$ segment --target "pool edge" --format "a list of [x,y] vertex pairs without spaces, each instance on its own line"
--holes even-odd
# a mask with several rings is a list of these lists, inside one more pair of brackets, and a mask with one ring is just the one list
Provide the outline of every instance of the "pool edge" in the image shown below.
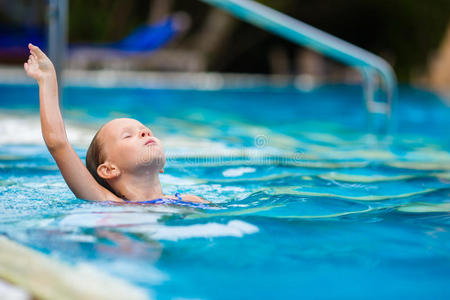
[[108,299],[146,300],[150,298],[146,291],[123,280],[107,274],[87,264],[79,264],[71,266],[56,259],[15,242],[3,236],[0,236],[0,280],[3,280],[25,290],[37,299]]

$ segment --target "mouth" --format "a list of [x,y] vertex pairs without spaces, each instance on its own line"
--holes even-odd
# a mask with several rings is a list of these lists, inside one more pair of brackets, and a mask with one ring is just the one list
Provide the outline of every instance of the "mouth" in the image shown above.
[[156,143],[153,139],[149,139],[145,144],[146,145],[156,144]]

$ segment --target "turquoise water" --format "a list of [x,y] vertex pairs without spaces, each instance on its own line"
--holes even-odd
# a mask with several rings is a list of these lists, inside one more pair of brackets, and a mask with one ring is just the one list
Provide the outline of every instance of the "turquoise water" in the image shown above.
[[165,193],[181,192],[200,195],[215,203],[209,208],[102,204],[76,199],[65,184],[54,162],[42,142],[39,124],[37,90],[35,86],[0,85],[0,233],[16,241],[71,263],[88,263],[146,289],[156,299],[194,299],[287,299],[374,298],[448,299],[450,295],[450,109],[430,93],[405,87],[401,89],[397,112],[398,130],[392,142],[365,134],[363,106],[360,88],[349,86],[327,86],[308,92],[286,89],[207,91],[112,89],[69,87],[64,90],[64,115],[70,140],[83,160],[88,143],[101,124],[114,117],[134,117],[149,126],[165,145],[167,164],[161,179]]

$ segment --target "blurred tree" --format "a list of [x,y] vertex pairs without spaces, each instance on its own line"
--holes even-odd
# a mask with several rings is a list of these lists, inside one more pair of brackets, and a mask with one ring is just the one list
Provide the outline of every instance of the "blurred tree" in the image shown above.
[[149,11],[148,23],[151,24],[159,21],[163,18],[170,14],[171,9],[173,4],[173,0],[152,0],[151,3]]
[[[436,53],[430,63],[428,73],[424,79],[424,83],[429,85],[438,91],[442,92],[450,97],[450,22],[447,27],[447,30],[445,38],[440,48]],[[450,100],[448,96],[447,98]]]
[[90,41],[101,42],[118,40],[122,38],[132,31],[136,27],[145,23],[148,17],[149,7],[149,0],[137,0],[133,1],[123,0],[101,0],[95,1],[71,0],[69,3],[69,40],[72,42],[83,42]]
[[[450,22],[450,0],[444,0],[342,0],[337,2],[333,0],[258,0],[258,1],[341,38],[382,56],[393,64],[400,79],[404,82],[425,71],[430,55],[436,51],[443,39],[446,27]],[[147,22],[156,9],[151,6],[160,1],[160,9],[166,0],[96,0],[98,1],[71,0],[69,10],[69,41],[74,42],[102,42],[119,40],[131,32],[134,28]],[[267,73],[271,71],[271,66],[268,60],[269,53],[277,49],[285,49],[283,55],[293,61],[299,47],[245,23],[234,21],[224,22],[229,29],[223,30],[224,34],[220,37],[216,37],[216,54],[209,54],[209,70],[229,72],[258,72]],[[191,33],[176,43],[181,48],[195,49],[197,43],[199,48],[203,48],[196,38],[200,32],[206,32],[211,23],[207,22],[211,7],[197,0],[171,0],[172,10],[182,10],[191,14],[193,22]],[[26,18],[24,12],[30,15],[30,9],[40,16],[45,4],[45,0],[20,0],[14,1],[0,0],[0,14],[2,27],[13,26],[23,26],[31,18]],[[46,18],[38,17],[44,29]]]
[[450,20],[450,0],[434,0],[430,1],[414,0],[343,0],[338,2],[331,0],[305,0],[301,1],[289,0],[259,0],[259,1],[307,23],[382,56],[392,63],[400,79],[404,81],[408,80],[417,73],[424,72],[430,53],[438,47],[444,36],[446,26]]

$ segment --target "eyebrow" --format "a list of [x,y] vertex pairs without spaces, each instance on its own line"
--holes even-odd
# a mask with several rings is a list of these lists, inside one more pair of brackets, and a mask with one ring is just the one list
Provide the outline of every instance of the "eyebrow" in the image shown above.
[[128,126],[124,128],[120,131],[120,135],[121,134],[127,131],[131,131],[134,129],[132,127]]
[[[132,131],[134,130],[134,126],[127,126],[123,128],[120,133],[122,134],[123,133],[128,130]],[[147,129],[152,133],[154,132],[150,131],[152,130],[148,128],[142,125],[141,127],[140,125],[138,129],[140,130],[143,129]]]

